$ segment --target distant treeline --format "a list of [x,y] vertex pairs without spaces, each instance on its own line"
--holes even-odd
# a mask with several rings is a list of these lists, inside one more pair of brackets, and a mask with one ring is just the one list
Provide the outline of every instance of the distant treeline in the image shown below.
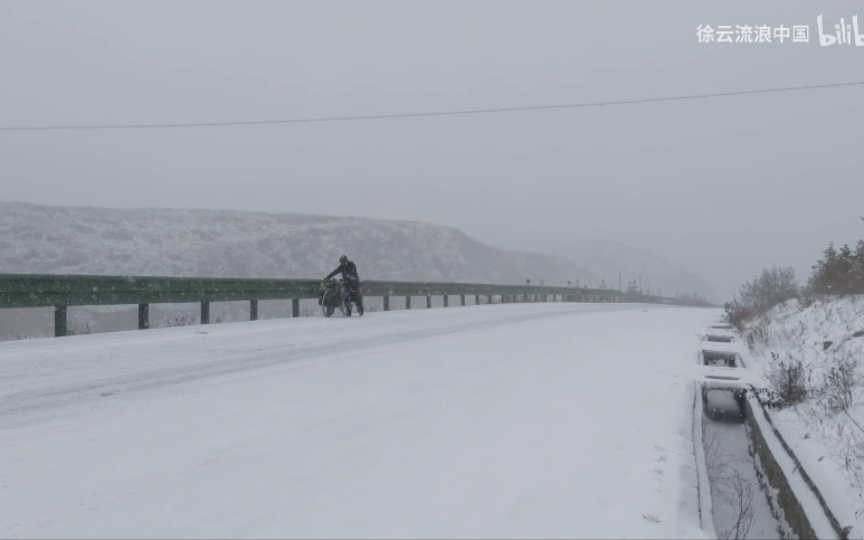
[[837,250],[832,241],[823,252],[822,256],[812,268],[812,273],[803,287],[798,285],[794,270],[790,267],[775,267],[763,270],[761,274],[752,281],[746,283],[741,287],[739,295],[724,305],[730,323],[740,329],[747,320],[765,313],[776,305],[791,299],[798,298],[805,305],[809,305],[816,299],[827,296],[840,296],[864,294],[864,239],[860,239],[854,249],[846,245]]

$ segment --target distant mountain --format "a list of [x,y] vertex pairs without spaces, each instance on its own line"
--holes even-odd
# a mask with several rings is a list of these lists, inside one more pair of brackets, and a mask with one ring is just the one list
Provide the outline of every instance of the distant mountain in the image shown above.
[[567,258],[575,264],[604,279],[607,284],[612,283],[616,289],[620,272],[622,283],[622,289],[626,289],[628,281],[641,279],[643,290],[650,287],[652,293],[656,294],[661,291],[666,296],[697,293],[710,301],[716,298],[716,294],[704,280],[649,252],[622,244],[605,240],[587,239],[570,240],[563,244],[549,247],[546,251]]
[[600,283],[596,274],[563,257],[503,250],[480,243],[454,228],[417,222],[291,214],[274,214],[232,211],[56,207],[19,203],[0,203],[0,273],[33,273],[295,278],[320,278],[338,265],[338,256],[346,253],[359,267],[361,278],[386,280],[474,282],[518,285],[530,277],[533,283],[564,284],[569,280],[580,279],[582,283]]

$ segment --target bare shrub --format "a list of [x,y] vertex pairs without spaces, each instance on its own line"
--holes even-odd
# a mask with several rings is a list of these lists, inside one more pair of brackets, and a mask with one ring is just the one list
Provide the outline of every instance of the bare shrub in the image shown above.
[[92,333],[89,322],[82,328],[77,327],[70,325],[67,329],[67,335],[71,336],[74,335],[84,335]]
[[820,393],[827,409],[836,414],[848,412],[855,403],[856,396],[864,386],[864,381],[859,370],[860,359],[849,352],[839,357],[835,356],[831,365],[825,374]]
[[718,539],[725,540],[732,538],[739,539],[746,538],[755,520],[755,512],[753,507],[754,491],[752,482],[747,479],[737,470],[732,470],[723,479],[726,488],[722,494],[724,501],[732,507],[735,516],[735,520],[729,530],[718,532]]
[[767,397],[766,405],[776,408],[785,408],[797,405],[805,401],[810,393],[809,389],[812,373],[812,369],[806,364],[800,360],[781,361],[775,352],[771,352],[772,358],[768,365],[765,375],[771,387],[767,392],[762,392],[762,398]]
[[[864,430],[849,414],[844,414],[838,418],[837,422],[831,423],[822,422],[818,427],[822,429],[821,438],[830,451],[826,456],[839,467],[849,482],[851,486],[860,489],[864,489]],[[864,507],[859,511],[864,514]]]
[[[852,486],[858,489],[864,489],[864,428],[850,413],[856,402],[857,395],[862,387],[860,375],[854,371],[858,359],[843,357],[834,360],[834,364],[828,369],[823,383],[820,387],[817,396],[801,409],[801,417],[807,427],[814,430],[820,441],[830,450],[824,456],[836,464]],[[858,513],[864,513],[863,505]]]
[[714,484],[718,480],[731,469],[732,465],[735,461],[729,454],[721,454],[720,451],[723,446],[726,431],[714,432],[708,441],[705,448],[706,466],[706,471],[710,481]]
[[753,508],[754,490],[752,483],[747,479],[735,468],[734,464],[743,460],[733,458],[728,454],[721,453],[725,432],[715,432],[707,442],[705,450],[706,462],[706,469],[711,486],[732,509],[735,517],[731,527],[727,530],[718,532],[718,538],[725,540],[746,538],[755,520],[755,512]]
[[173,320],[168,320],[162,323],[161,327],[177,327],[182,326],[193,325],[197,321],[197,317],[192,317],[187,320],[185,316],[177,318],[176,316]]
[[765,270],[751,282],[745,283],[741,288],[737,297],[725,305],[726,315],[728,321],[741,331],[744,327],[745,322],[753,317],[765,313],[775,306],[798,296],[798,287],[794,269],[790,267],[780,268],[776,266]]
[[763,316],[745,327],[741,330],[743,334],[748,346],[752,352],[758,344],[766,345],[770,344],[770,338],[769,329],[771,322],[770,318]]

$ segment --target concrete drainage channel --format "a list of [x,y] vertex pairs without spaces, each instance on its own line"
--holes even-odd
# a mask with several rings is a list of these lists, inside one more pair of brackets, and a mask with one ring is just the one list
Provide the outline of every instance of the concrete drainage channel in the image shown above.
[[781,538],[843,538],[841,530],[813,484],[774,427],[764,407],[755,396],[729,325],[716,324],[704,338],[699,360],[701,374],[697,379],[694,407],[694,447],[699,475],[700,506],[703,529],[710,535],[720,538],[762,539]]

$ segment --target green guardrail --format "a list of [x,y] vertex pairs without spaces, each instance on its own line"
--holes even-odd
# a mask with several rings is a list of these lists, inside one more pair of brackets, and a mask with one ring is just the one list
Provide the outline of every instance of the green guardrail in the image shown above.
[[[149,329],[149,305],[156,303],[201,303],[201,324],[209,324],[209,306],[211,302],[250,301],[250,320],[257,320],[259,300],[292,300],[292,316],[299,317],[299,299],[318,298],[321,281],[312,279],[256,279],[75,275],[0,274],[0,308],[55,307],[55,336],[66,336],[66,310],[68,306],[138,304],[138,329]],[[541,301],[674,303],[668,299],[650,296],[626,295],[617,290],[523,285],[500,285],[453,283],[378,281],[362,281],[363,296],[384,297],[384,310],[389,310],[389,297],[406,296],[406,307],[410,308],[410,297],[425,296],[427,307],[431,307],[431,296],[443,296],[446,308],[449,296],[459,296],[463,306],[466,296],[474,295],[476,304],[483,295],[491,303],[493,295],[500,297],[502,303]]]

